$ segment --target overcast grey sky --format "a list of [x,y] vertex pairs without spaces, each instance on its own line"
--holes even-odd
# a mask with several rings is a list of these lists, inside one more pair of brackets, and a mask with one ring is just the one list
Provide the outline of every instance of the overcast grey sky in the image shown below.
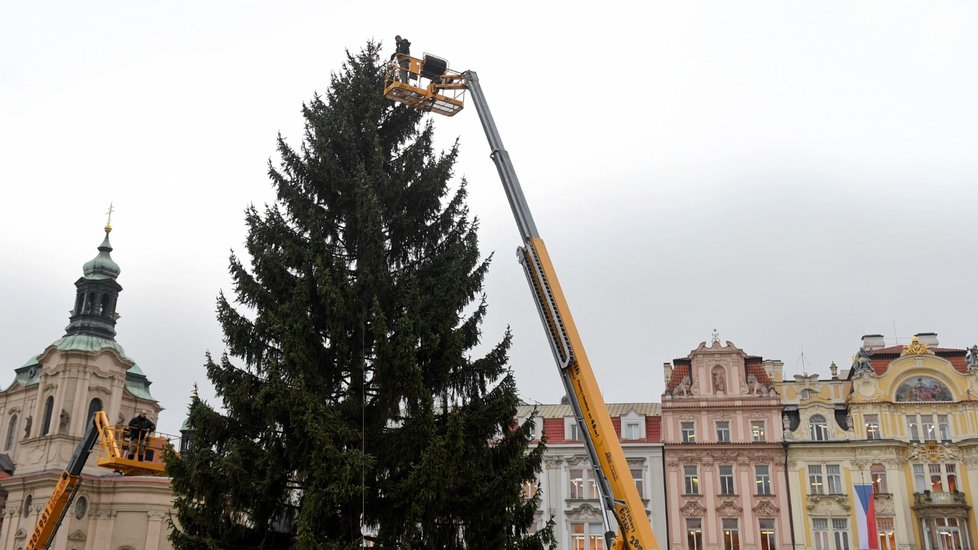
[[[663,390],[661,363],[686,354],[714,330],[751,354],[784,360],[788,372],[801,372],[803,349],[809,372],[827,373],[832,360],[845,369],[865,332],[907,338],[915,332],[938,331],[942,346],[965,347],[978,342],[978,8],[970,2],[615,2],[580,9],[566,3],[496,1],[490,10],[464,3],[404,9],[404,2],[317,2],[13,2],[0,19],[0,160],[3,165],[0,225],[0,386],[13,381],[13,370],[62,335],[82,264],[96,254],[109,201],[115,202],[113,256],[122,268],[118,340],[154,382],[152,391],[166,408],[159,426],[176,431],[195,381],[212,398],[202,367],[204,352],[224,350],[214,311],[217,292],[230,289],[226,268],[229,250],[243,251],[243,208],[272,199],[265,173],[277,131],[299,144],[302,102],[325,89],[345,54],[374,38],[391,51],[396,32],[411,39],[413,52],[442,54],[457,70],[476,70],[556,267],[607,401],[658,401]],[[510,323],[516,336],[511,358],[524,399],[555,403],[563,391],[515,255],[519,239],[474,109],[434,121],[442,143],[462,140],[457,174],[469,179],[471,211],[480,218],[482,251],[497,253],[486,287],[490,309],[484,337],[494,343]]]

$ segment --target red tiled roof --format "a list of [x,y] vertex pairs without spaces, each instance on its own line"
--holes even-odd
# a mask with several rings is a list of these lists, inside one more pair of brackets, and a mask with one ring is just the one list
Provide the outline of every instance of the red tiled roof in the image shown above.
[[688,362],[683,363],[679,363],[679,360],[674,360],[675,365],[668,383],[667,382],[666,391],[667,393],[672,392],[682,381],[685,376],[689,375],[691,366]]
[[661,431],[661,416],[648,416],[646,419],[646,439],[650,442],[655,442],[657,443],[662,442]]
[[[870,351],[869,351],[872,367],[877,375],[881,375],[885,373],[892,361],[899,358],[903,352],[906,346],[902,345],[897,345]],[[956,370],[962,373],[967,373],[966,350],[952,348],[930,347],[928,349],[937,356],[948,360]]]
[[564,422],[563,418],[543,418],[543,433],[549,443],[560,443],[564,442]]

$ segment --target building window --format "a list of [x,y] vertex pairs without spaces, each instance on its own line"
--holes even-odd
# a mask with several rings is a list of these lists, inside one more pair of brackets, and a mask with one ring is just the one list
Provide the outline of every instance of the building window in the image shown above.
[[46,401],[45,404],[42,428],[42,435],[46,435],[50,432],[53,413],[54,400],[53,396],[49,396]]
[[581,441],[580,432],[580,428],[579,424],[574,417],[570,418],[565,418],[565,440],[572,441]]
[[625,429],[626,434],[624,439],[631,440],[637,440],[642,439],[642,435],[640,429],[640,424],[637,422],[630,422],[626,424]]
[[924,492],[927,486],[926,481],[923,464],[913,464],[912,466],[914,477],[914,491],[920,493]]
[[770,465],[755,465],[755,473],[756,495],[771,495],[772,493],[770,470]]
[[866,432],[866,438],[869,440],[877,440],[881,438],[880,426],[878,416],[877,414],[868,414],[864,416]]
[[827,465],[826,469],[828,489],[829,494],[837,495],[839,494],[843,494],[841,471],[839,465]]
[[929,484],[928,489],[932,492],[957,492],[957,479],[956,464],[939,464],[928,464]]
[[872,482],[873,483],[874,493],[879,494],[888,494],[888,491],[885,467],[881,464],[873,464],[870,469]]
[[827,518],[813,518],[812,523],[815,546],[815,550],[850,550],[848,527],[848,520],[844,519],[834,518],[830,520]]
[[757,442],[761,442],[766,441],[765,421],[751,421],[752,441]]
[[949,518],[939,517],[923,520],[924,533],[927,540],[927,548],[931,550],[966,550],[970,548],[968,538],[966,521],[955,518]]
[[908,436],[911,441],[920,441],[920,435],[918,421],[916,415],[906,415],[907,428]]
[[814,539],[814,544],[815,550],[832,550],[830,543],[830,532],[827,518],[813,518],[812,523]]
[[684,471],[684,484],[685,494],[690,495],[695,495],[699,494],[698,466],[692,465],[688,465],[683,467]]
[[683,443],[695,443],[695,426],[694,422],[681,422],[681,434]]
[[941,440],[947,441],[951,439],[949,420],[948,415],[938,415],[938,422],[940,437]]
[[716,442],[731,442],[730,425],[729,421],[716,421]]
[[82,496],[77,499],[75,506],[75,514],[76,519],[82,519],[86,515],[88,507],[88,501],[86,497]]
[[724,495],[734,495],[735,491],[733,469],[733,465],[721,465],[719,468],[720,494]]
[[703,543],[702,520],[698,518],[686,518],[686,550],[703,550]]
[[777,550],[775,532],[775,519],[760,519],[759,522],[760,546],[760,550]]
[[5,445],[4,449],[8,451],[12,449],[16,440],[18,417],[17,415],[13,415],[9,422],[7,436],[5,440]]
[[594,499],[598,498],[598,494],[596,481],[593,472],[583,469],[574,468],[569,470],[569,498],[574,499]]
[[808,465],[809,479],[809,486],[810,488],[809,493],[813,495],[820,495],[824,494],[824,483],[822,469],[822,465]]
[[571,523],[571,548],[574,550],[602,550],[604,543],[604,535],[601,523]]
[[824,441],[828,440],[828,430],[826,421],[824,416],[820,415],[814,415],[809,419],[810,436],[813,441]]
[[896,550],[894,523],[893,518],[877,518],[877,527],[880,544],[879,545],[879,550]]
[[843,518],[832,518],[832,527],[835,544],[835,550],[850,550],[848,527],[848,520]]
[[535,498],[539,489],[539,482],[536,480],[528,480],[523,483],[523,496],[525,500],[529,501]]
[[645,498],[644,489],[644,483],[643,476],[644,470],[641,468],[631,468],[630,471],[636,486],[640,498]]
[[938,435],[933,416],[933,415],[920,415],[920,424],[925,440],[937,440]]
[[725,518],[722,520],[723,536],[723,550],[740,550],[738,519],[732,518]]
[[85,428],[86,430],[88,425],[92,422],[96,412],[103,410],[103,403],[101,399],[97,398],[93,398],[90,402],[88,409],[87,419],[87,423]]

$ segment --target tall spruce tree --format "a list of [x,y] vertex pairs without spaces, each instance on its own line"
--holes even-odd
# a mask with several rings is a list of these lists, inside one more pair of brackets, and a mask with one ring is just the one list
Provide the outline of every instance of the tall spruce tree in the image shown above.
[[513,426],[518,397],[508,364],[509,332],[484,355],[473,357],[487,307],[481,288],[490,261],[479,256],[475,222],[468,217],[465,179],[452,186],[457,143],[448,151],[433,151],[433,128],[418,112],[383,99],[379,44],[370,43],[357,54],[350,54],[325,95],[304,105],[305,136],[298,151],[278,137],[279,164],[268,169],[278,200],[262,209],[246,210],[248,263],[231,256],[235,304],[221,293],[216,307],[228,350],[218,362],[207,356],[206,371],[222,402],[218,409],[193,396],[187,423],[193,434],[190,449],[179,457],[167,457],[177,509],[171,539],[178,549],[247,548],[361,548],[361,532],[378,548],[421,549],[531,549],[553,547],[553,525],[531,534],[539,495],[526,500],[521,487],[540,473],[543,445],[532,445],[531,425]]

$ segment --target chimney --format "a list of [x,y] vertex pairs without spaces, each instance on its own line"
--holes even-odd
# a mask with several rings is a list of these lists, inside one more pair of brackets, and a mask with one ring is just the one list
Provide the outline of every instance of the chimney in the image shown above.
[[918,339],[919,343],[929,346],[935,347],[939,345],[937,333],[931,332],[924,332],[915,334]]
[[673,372],[672,364],[668,362],[663,362],[664,376],[664,381],[667,387],[672,376],[672,370]]
[[771,380],[776,383],[780,383],[783,382],[783,362],[779,360],[763,360],[763,367],[766,373]]
[[862,350],[871,351],[884,348],[885,344],[883,335],[877,334],[871,334],[862,336]]
[[838,379],[838,367],[833,361],[830,366],[830,370],[832,377],[833,380]]

